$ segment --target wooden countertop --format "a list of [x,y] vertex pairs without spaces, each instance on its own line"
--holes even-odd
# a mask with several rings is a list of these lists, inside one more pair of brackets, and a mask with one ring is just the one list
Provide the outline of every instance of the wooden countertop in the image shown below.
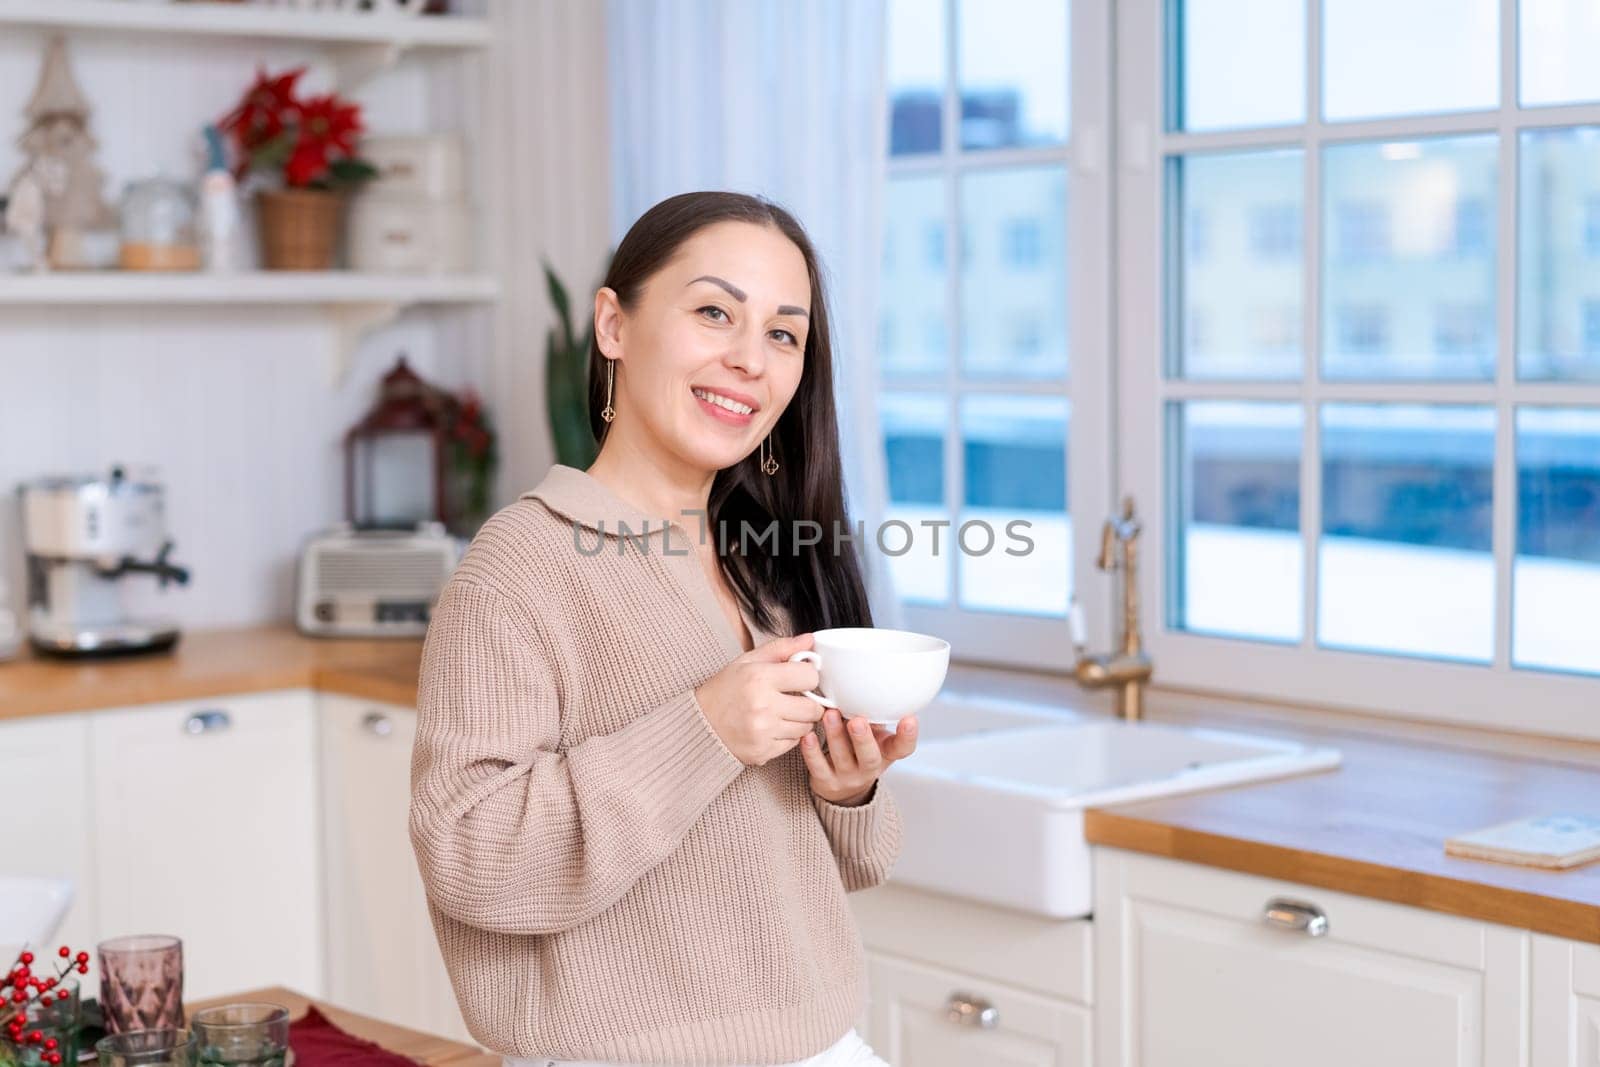
[[403,705],[415,704],[421,639],[319,639],[304,636],[288,624],[185,632],[171,652],[117,659],[61,660],[26,651],[16,659],[0,662],[0,721],[30,716],[250,692],[307,687]]
[[429,1067],[501,1067],[501,1057],[470,1045],[391,1024],[308,997],[283,987],[271,987],[185,1004],[185,1010],[190,1014],[202,1007],[245,1001],[264,1001],[288,1008],[292,1019],[299,1019],[312,1004],[339,1027]]
[[1534,814],[1600,811],[1600,771],[1584,765],[1325,730],[1292,733],[1341,750],[1342,766],[1320,773],[1190,795],[1089,810],[1085,836],[1095,843],[1361,895],[1591,942],[1600,942],[1600,863],[1558,872],[1447,856],[1442,849],[1445,837]]
[[[1539,813],[1600,810],[1600,766],[1553,758],[1513,755],[1328,727],[1231,722],[1224,715],[1201,722],[1335,746],[1344,754],[1341,768],[1307,776],[1089,811],[1085,825],[1091,842],[1297,882],[1600,943],[1600,863],[1558,873],[1448,857],[1441,842],[1456,833]],[[304,637],[288,625],[187,632],[172,653],[135,659],[67,662],[30,655],[0,664],[0,722],[23,717],[286,688],[307,687],[402,705],[415,705],[421,640],[327,640]]]

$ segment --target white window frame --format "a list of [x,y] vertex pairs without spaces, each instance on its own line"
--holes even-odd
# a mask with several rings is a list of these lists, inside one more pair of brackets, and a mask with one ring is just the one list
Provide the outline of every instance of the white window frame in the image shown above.
[[[1108,133],[1111,116],[1111,0],[1068,0],[1070,21],[1069,134],[1067,145],[963,152],[960,147],[960,103],[957,79],[957,0],[944,0],[946,68],[940,152],[888,158],[888,176],[939,175],[945,180],[947,357],[943,380],[880,381],[884,391],[931,393],[948,401],[944,446],[945,501],[954,516],[964,496],[959,399],[984,393],[1066,396],[1069,404],[1068,509],[1074,526],[1073,583],[1093,635],[1103,643],[1110,631],[1112,582],[1094,580],[1099,527],[1111,504],[1112,455],[1110,382],[1112,209]],[[961,379],[959,178],[968,171],[1063,162],[1068,172],[1067,246],[1068,381],[991,383]],[[1066,618],[963,608],[959,606],[959,562],[947,554],[956,529],[941,532],[940,553],[951,570],[950,601],[944,605],[902,602],[907,627],[944,636],[961,661],[1042,670],[1070,668],[1073,652]]]
[[[1500,104],[1490,111],[1325,124],[1321,119],[1320,35],[1324,0],[1306,0],[1306,123],[1302,126],[1207,133],[1166,132],[1164,123],[1167,10],[1164,0],[1127,0],[1117,11],[1118,231],[1116,253],[1118,350],[1118,482],[1134,495],[1153,535],[1141,584],[1147,646],[1155,665],[1156,686],[1592,740],[1600,738],[1600,678],[1511,667],[1512,560],[1515,544],[1514,415],[1519,404],[1600,405],[1600,386],[1516,381],[1516,234],[1519,133],[1528,128],[1600,123],[1600,104],[1518,108],[1517,0],[1500,0]],[[1495,566],[1495,648],[1492,663],[1483,666],[1319,648],[1316,643],[1318,543],[1322,521],[1318,403],[1328,401],[1464,402],[1492,406],[1496,419],[1492,528]],[[1497,224],[1497,348],[1495,380],[1482,383],[1323,383],[1318,380],[1320,345],[1321,146],[1326,142],[1473,132],[1499,133]],[[1304,146],[1304,363],[1301,381],[1244,384],[1166,379],[1162,369],[1164,170],[1170,154],[1205,149]],[[1168,630],[1165,546],[1172,541],[1164,479],[1164,411],[1168,400],[1217,399],[1297,401],[1304,411],[1300,481],[1300,508],[1305,590],[1301,643],[1287,646]]]

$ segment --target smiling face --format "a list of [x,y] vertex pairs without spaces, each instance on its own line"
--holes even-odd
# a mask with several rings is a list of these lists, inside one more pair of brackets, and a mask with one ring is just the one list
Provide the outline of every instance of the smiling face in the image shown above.
[[805,259],[797,246],[775,228],[728,220],[699,229],[645,285],[635,308],[624,311],[612,289],[602,288],[596,296],[596,339],[604,356],[615,360],[615,419],[607,433],[607,443],[620,435],[630,448],[664,452],[679,463],[704,471],[727,469],[754,452],[790,402],[800,382],[808,333],[811,290]]

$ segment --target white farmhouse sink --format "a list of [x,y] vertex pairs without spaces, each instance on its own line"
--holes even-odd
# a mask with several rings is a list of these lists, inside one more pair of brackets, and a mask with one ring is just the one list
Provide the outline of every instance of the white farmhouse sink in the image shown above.
[[946,690],[941,692],[930,706],[917,714],[919,729],[919,758],[923,744],[944,739],[1015,728],[1089,721],[1087,717],[1078,712],[1023,702]]
[[891,881],[1056,918],[1084,917],[1092,911],[1091,852],[1082,832],[1085,808],[1181,794],[1335,767],[1341,758],[1336,750],[1246,734],[1145,722],[1136,723],[1046,712],[1054,721],[1045,724],[1005,726],[924,740],[912,756],[885,771],[902,813],[902,852],[891,873]]

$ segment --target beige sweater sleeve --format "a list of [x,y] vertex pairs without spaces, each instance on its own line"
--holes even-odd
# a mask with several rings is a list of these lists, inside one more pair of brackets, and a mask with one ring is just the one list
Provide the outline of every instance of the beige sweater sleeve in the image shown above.
[[457,574],[441,591],[425,638],[419,682],[418,727],[412,761],[411,836],[427,895],[447,916],[485,930],[524,935],[552,933],[578,925],[606,910],[677,847],[704,810],[745,768],[716,735],[690,688],[647,710],[618,732],[590,737],[562,753],[557,751],[560,718],[554,672],[529,614],[498,591]]
[[856,806],[837,805],[812,792],[812,799],[838,865],[844,889],[849,892],[875,887],[886,880],[901,848],[901,819],[891,789],[879,778],[867,800]]

